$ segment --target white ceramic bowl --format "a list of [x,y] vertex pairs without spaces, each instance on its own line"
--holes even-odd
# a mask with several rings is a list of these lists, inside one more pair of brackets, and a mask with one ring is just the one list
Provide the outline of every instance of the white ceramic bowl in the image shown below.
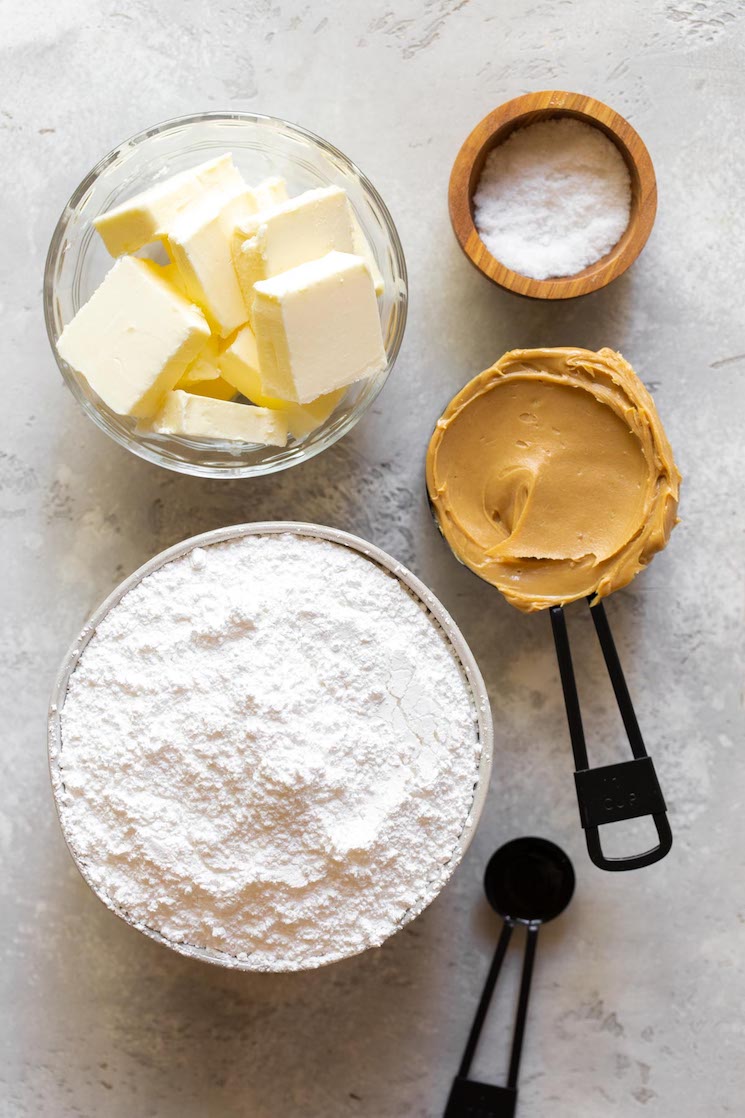
[[[87,415],[107,434],[138,456],[175,471],[202,476],[244,477],[269,473],[302,463],[334,443],[354,426],[380,393],[399,352],[406,322],[407,276],[402,247],[390,214],[374,187],[359,168],[333,146],[302,128],[279,119],[254,114],[212,112],[171,120],[138,134],[104,157],[78,186],[61,215],[50,244],[44,276],[44,310],[49,339],[64,380]],[[112,411],[90,388],[85,380],[61,358],[56,345],[62,330],[97,287],[113,263],[92,223],[95,217],[155,183],[225,152],[229,152],[248,183],[255,183],[274,174],[284,176],[292,195],[319,186],[338,185],[345,189],[384,278],[385,290],[378,302],[388,363],[379,374],[350,387],[332,416],[307,437],[281,448],[223,442],[212,444],[137,429],[135,421]]]
[[493,729],[489,701],[483,679],[473,656],[457,626],[439,601],[419,579],[385,552],[357,537],[332,528],[295,522],[265,522],[220,529],[191,538],[159,554],[122,582],[91,616],[63,660],[56,679],[49,712],[48,741],[51,780],[60,822],[72,857],[80,873],[102,902],[123,920],[158,942],[186,956],[233,969],[253,970],[250,959],[239,959],[223,952],[170,941],[156,930],[135,922],[94,886],[83,863],[78,856],[71,836],[67,834],[61,804],[64,787],[59,758],[64,748],[61,723],[69,679],[98,625],[131,589],[156,570],[193,549],[245,536],[288,533],[324,539],[353,549],[395,576],[422,605],[447,638],[470,686],[476,712],[481,751],[471,807],[447,867],[447,875],[424,891],[419,899],[399,921],[399,930],[432,902],[462,858],[472,839],[488,790],[493,748]]

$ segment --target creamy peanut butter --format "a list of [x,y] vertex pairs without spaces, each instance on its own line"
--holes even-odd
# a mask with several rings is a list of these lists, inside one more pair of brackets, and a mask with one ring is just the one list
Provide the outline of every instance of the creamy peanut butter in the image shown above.
[[590,595],[600,598],[629,583],[667,543],[676,521],[680,475],[652,398],[623,356],[607,348],[596,352],[571,348],[512,350],[455,395],[438,422],[427,452],[427,486],[437,522],[455,554],[474,572],[498,588],[512,605],[529,613]]

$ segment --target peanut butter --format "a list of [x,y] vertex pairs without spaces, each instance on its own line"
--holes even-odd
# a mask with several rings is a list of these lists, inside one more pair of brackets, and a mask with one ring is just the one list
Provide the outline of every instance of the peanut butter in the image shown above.
[[680,475],[652,398],[627,361],[613,350],[553,349],[513,350],[466,385],[447,406],[429,443],[426,466],[429,495],[440,529],[458,558],[497,589],[517,608],[528,613],[591,595],[600,598],[629,583],[667,543],[676,521]]

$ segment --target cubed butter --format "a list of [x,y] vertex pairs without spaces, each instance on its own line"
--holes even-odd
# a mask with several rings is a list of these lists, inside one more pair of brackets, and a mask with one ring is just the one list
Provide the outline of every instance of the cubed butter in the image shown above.
[[246,326],[239,331],[229,347],[224,349],[218,358],[217,365],[223,379],[228,382],[243,395],[259,406],[282,411],[286,418],[289,432],[297,439],[305,437],[329,417],[347,390],[342,388],[323,396],[305,405],[301,405],[270,396],[265,392],[262,384],[255,338],[250,327]]
[[332,252],[322,258],[298,266],[254,285],[253,319],[262,385],[266,393],[281,399],[302,404],[378,372],[385,367],[386,357],[373,281],[365,261],[356,255]]
[[289,197],[285,180],[277,175],[263,181],[256,186],[252,188],[257,205],[257,210],[262,211],[286,201]]
[[281,408],[285,406],[285,402],[266,393],[262,383],[256,341],[250,326],[244,326],[236,335],[229,346],[224,349],[218,360],[218,368],[222,377],[243,395],[257,405],[270,408]]
[[149,243],[164,236],[166,228],[187,208],[195,201],[210,196],[229,197],[246,186],[230,155],[226,154],[189,170],[178,174],[137,195],[94,220],[94,224],[111,255],[116,256],[134,252]]
[[231,235],[237,223],[248,219],[253,212],[254,202],[252,190],[246,188],[229,199],[207,200],[188,209],[167,227],[167,244],[188,296],[203,309],[213,329],[223,337],[230,334],[247,320],[248,314],[233,264],[231,252]]
[[200,438],[276,446],[285,446],[287,439],[287,421],[281,412],[239,403],[233,403],[194,395],[177,389],[168,394],[162,408],[152,426],[161,434],[171,434],[189,438]]
[[255,283],[327,254],[332,251],[353,252],[353,234],[350,209],[345,191],[336,186],[311,190],[269,210],[253,215],[247,222],[237,225],[232,238],[233,262],[246,305],[250,311]]
[[201,354],[192,362],[182,375],[175,387],[182,390],[198,395],[223,400],[232,400],[236,394],[235,388],[222,378],[217,364],[220,352],[219,339],[213,335],[209,340]]
[[62,358],[83,377],[109,408],[119,414],[145,418],[156,413],[164,397],[207,343],[210,331],[203,314],[160,276],[158,266],[134,257],[123,257],[116,262],[99,287],[62,332],[57,347]]
[[170,259],[165,263],[161,264],[147,258],[142,258],[146,264],[148,264],[161,279],[169,284],[188,299],[185,286],[177,267]]
[[362,257],[366,262],[371,273],[375,288],[376,296],[382,295],[384,291],[384,281],[371,247],[367,238],[360,225],[356,215],[350,203],[348,203],[350,219],[352,227],[353,253]]
[[197,395],[222,400],[234,400],[236,393],[234,387],[224,380],[214,366],[206,362],[201,362],[199,357],[196,362],[184,373],[177,383],[176,388]]
[[291,404],[285,406],[285,414],[287,419],[288,429],[294,438],[301,439],[307,436],[324,422],[333,412],[345,394],[346,388],[341,388],[325,395],[308,404],[303,405]]

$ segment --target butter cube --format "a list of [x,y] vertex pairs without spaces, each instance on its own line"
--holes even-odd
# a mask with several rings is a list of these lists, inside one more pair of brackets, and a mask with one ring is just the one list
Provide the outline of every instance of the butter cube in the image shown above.
[[278,446],[285,446],[287,439],[287,423],[282,413],[263,408],[193,395],[180,390],[174,390],[168,394],[161,410],[153,423],[154,428],[157,432],[185,437]]
[[332,251],[353,252],[353,232],[346,192],[336,186],[311,190],[278,206],[250,217],[248,221],[237,226],[232,239],[233,262],[246,305],[250,310],[253,299],[253,287],[255,283],[322,256]]
[[213,335],[209,340],[202,353],[193,361],[182,375],[175,387],[193,394],[223,400],[232,400],[236,394],[235,388],[221,377],[217,364],[219,357],[219,340]]
[[311,261],[254,285],[253,317],[262,385],[267,393],[285,400],[303,404],[385,369],[386,357],[372,276],[363,259],[351,254],[331,252],[319,260]]
[[367,264],[372,276],[377,296],[383,295],[384,289],[384,281],[368,240],[361,227],[354,211],[349,202],[349,211],[352,228],[353,253],[363,258]]
[[224,338],[246,321],[248,314],[233,264],[231,252],[231,236],[236,223],[249,219],[255,205],[253,192],[246,188],[229,199],[208,200],[189,208],[167,227],[167,241],[170,254],[177,267],[186,291],[191,299],[203,309],[213,329]]
[[186,289],[176,266],[171,260],[163,264],[158,263],[148,258],[141,258],[148,267],[165,282],[174,288],[187,299]]
[[[342,388],[320,397],[306,405],[295,404],[267,395],[262,384],[255,338],[250,327],[246,326],[240,330],[231,344],[220,354],[217,364],[223,379],[258,406],[282,411],[286,419],[289,432],[297,439],[303,438],[315,429],[330,416],[347,390]],[[185,387],[180,383],[178,387]]]
[[192,394],[204,397],[227,401],[232,401],[236,395],[234,387],[224,380],[213,366],[208,365],[198,369],[192,366],[177,383],[176,388]]
[[218,360],[218,366],[221,376],[243,395],[254,403],[263,407],[280,408],[286,405],[282,400],[266,394],[262,383],[256,341],[249,325],[241,329],[228,347],[224,349]]
[[262,211],[286,201],[289,197],[285,180],[280,177],[276,176],[267,179],[252,188],[257,206],[257,211]]
[[99,287],[62,332],[57,347],[62,358],[88,381],[90,386],[111,410],[119,414],[145,418],[154,414],[168,391],[172,389],[184,371],[204,347],[209,337],[209,328],[202,313],[161,277],[157,265],[132,257],[122,257],[115,263]]
[[231,196],[246,186],[229,153],[217,158],[174,176],[137,195],[94,220],[94,224],[112,257],[134,252],[147,244],[162,237],[167,227],[192,203],[207,196]]
[[304,405],[295,404],[285,405],[285,411],[289,432],[297,439],[301,439],[308,435],[324,422],[333,412],[345,394],[346,388],[341,388],[318,398],[314,401]]

